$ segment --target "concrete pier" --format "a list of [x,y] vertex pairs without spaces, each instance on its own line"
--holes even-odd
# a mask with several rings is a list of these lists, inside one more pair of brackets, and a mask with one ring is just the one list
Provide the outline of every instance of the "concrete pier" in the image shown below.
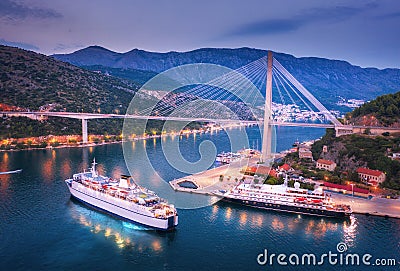
[[[253,158],[249,159],[244,159],[225,165],[208,170],[178,179],[168,182],[175,191],[211,195],[213,191],[222,190],[229,190],[233,188],[239,181],[243,176],[240,172],[240,168],[241,168],[250,164],[255,164],[258,160],[258,158]],[[189,181],[193,183],[199,187],[196,189],[180,187],[179,183],[184,181]],[[220,176],[223,175],[223,179],[221,181]]]
[[360,214],[378,216],[396,218],[400,218],[400,199],[390,199],[374,197],[371,199],[362,198],[358,197],[354,197],[350,195],[345,195],[334,193],[333,192],[332,197],[336,203],[350,205],[352,208],[354,214]]

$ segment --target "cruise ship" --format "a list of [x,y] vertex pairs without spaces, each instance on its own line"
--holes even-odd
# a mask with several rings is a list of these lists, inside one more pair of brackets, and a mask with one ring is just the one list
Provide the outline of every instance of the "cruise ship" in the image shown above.
[[310,215],[328,217],[334,217],[341,218],[348,217],[352,212],[351,207],[347,205],[343,205],[335,204],[331,198],[325,195],[323,191],[318,189],[311,192],[309,190],[300,188],[300,184],[296,182],[293,188],[287,186],[287,178],[283,185],[269,185],[265,184],[259,185],[253,185],[249,183],[240,183],[231,190],[229,191],[220,190],[215,192],[215,195],[222,197],[223,200],[248,206],[276,211]]
[[85,172],[74,174],[72,178],[65,181],[72,196],[80,201],[93,207],[110,213],[131,221],[160,230],[169,230],[175,228],[178,224],[178,215],[175,207],[159,197],[152,191],[138,185],[130,176],[122,175],[119,181],[111,178],[99,175],[95,168],[96,164],[95,159],[89,172]]

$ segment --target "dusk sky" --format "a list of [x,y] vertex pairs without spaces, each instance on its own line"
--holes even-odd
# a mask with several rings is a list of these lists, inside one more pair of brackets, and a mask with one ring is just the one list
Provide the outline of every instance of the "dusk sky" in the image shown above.
[[46,54],[67,53],[92,45],[99,45],[118,52],[125,52],[137,48],[150,51],[162,52],[173,51],[186,51],[204,47],[225,47],[229,48],[248,47],[272,50],[292,54],[296,56],[314,56],[344,60],[363,67],[400,68],[400,2],[396,0],[362,1],[334,0],[330,1],[310,0],[295,1],[281,0],[268,1],[264,0],[207,0],[199,1],[177,0],[113,0],[80,1],[76,0],[0,0],[0,43],[16,46]]

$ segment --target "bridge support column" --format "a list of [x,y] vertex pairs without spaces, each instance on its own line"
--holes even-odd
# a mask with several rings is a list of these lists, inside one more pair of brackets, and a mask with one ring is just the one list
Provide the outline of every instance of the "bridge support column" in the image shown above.
[[271,124],[272,96],[272,76],[273,60],[273,56],[272,51],[268,51],[267,61],[267,69],[266,92],[266,97],[264,111],[264,120],[263,129],[261,162],[265,163],[272,161],[267,161],[272,159],[271,149],[272,143],[272,128]]
[[82,119],[82,141],[84,144],[88,143],[88,134],[87,130],[88,120],[86,119]]

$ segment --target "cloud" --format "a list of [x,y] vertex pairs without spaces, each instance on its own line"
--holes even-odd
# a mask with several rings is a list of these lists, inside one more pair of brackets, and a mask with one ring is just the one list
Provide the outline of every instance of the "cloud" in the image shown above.
[[28,50],[39,51],[40,49],[40,48],[32,44],[25,43],[21,42],[16,42],[8,41],[4,39],[0,39],[0,44],[3,45],[9,46],[16,47]]
[[30,17],[43,19],[52,18],[59,18],[63,16],[61,14],[53,10],[45,8],[31,7],[24,5],[25,4],[15,2],[11,0],[0,0],[0,18],[5,19],[10,21],[14,21],[24,19]]
[[370,3],[358,8],[345,6],[340,6],[325,8],[314,8],[305,10],[300,14],[290,17],[292,18],[273,19],[269,19],[251,23],[242,26],[228,33],[228,36],[242,36],[261,35],[280,34],[294,31],[308,24],[321,23],[333,23],[346,20],[371,8],[376,7],[375,3]]
[[393,13],[388,13],[378,16],[374,17],[379,20],[392,19],[396,19],[400,18],[400,12],[391,12]]

